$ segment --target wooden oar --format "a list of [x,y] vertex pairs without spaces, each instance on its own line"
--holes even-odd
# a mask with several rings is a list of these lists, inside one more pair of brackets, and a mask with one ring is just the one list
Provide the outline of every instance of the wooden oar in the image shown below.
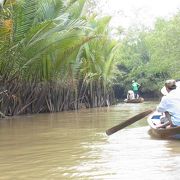
[[110,135],[130,125],[143,118],[154,111],[155,110],[147,110],[134,116],[123,122],[122,122],[119,124],[107,130],[106,129],[106,134],[109,135]]

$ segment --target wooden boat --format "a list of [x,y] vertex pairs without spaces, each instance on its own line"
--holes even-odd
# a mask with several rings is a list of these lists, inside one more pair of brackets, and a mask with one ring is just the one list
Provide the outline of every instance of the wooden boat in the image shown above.
[[140,97],[136,99],[130,99],[132,100],[125,99],[124,102],[129,103],[140,103],[144,102],[144,98]]
[[150,127],[149,134],[155,137],[161,138],[176,139],[180,139],[180,126],[176,127],[160,128],[156,127],[159,125],[160,125],[160,118],[161,114],[157,112],[152,113],[150,116],[149,116],[147,120]]

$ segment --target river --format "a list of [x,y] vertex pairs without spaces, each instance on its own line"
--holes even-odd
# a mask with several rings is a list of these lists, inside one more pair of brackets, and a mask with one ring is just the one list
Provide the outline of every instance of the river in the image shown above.
[[121,103],[111,107],[88,109],[84,109],[77,111],[73,111],[49,114],[29,115],[0,120],[0,180],[91,180],[111,180],[115,179],[122,180],[180,180],[180,141],[154,139],[148,133],[149,128],[145,118],[110,136],[105,135],[105,130],[147,109],[155,108],[158,103],[150,101],[138,104],[129,104]]

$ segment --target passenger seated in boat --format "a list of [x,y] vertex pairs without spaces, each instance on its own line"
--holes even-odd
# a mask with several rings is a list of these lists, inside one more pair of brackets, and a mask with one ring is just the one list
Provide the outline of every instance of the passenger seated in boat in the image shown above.
[[176,81],[174,80],[168,80],[165,82],[165,86],[161,89],[162,94],[164,95],[161,100],[160,104],[158,105],[157,110],[158,111],[165,114],[165,116],[168,121],[167,121],[162,124],[158,126],[159,128],[170,127],[180,126],[180,88],[177,88]]
[[129,90],[127,94],[127,100],[130,100],[135,99],[135,96],[133,91],[131,90]]

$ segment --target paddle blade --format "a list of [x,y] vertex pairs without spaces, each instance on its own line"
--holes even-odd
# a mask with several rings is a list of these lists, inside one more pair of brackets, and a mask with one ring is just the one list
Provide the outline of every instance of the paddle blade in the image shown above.
[[106,129],[106,134],[109,135],[110,135],[130,125],[143,118],[154,111],[155,110],[149,110],[145,111],[141,113],[136,115],[125,121],[107,130]]

